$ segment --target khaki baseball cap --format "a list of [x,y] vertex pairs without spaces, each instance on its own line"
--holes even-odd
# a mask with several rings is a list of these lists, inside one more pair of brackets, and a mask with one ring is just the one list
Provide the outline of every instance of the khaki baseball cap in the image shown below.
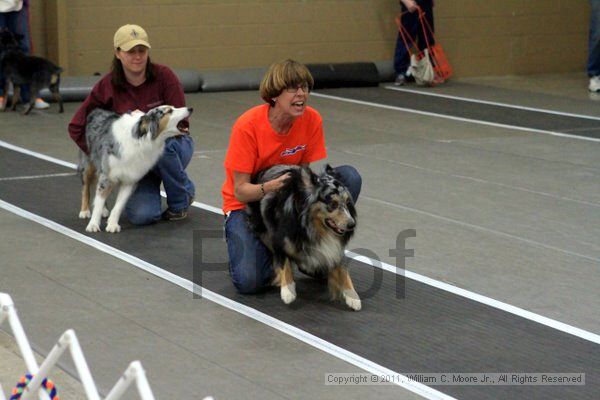
[[145,30],[141,26],[130,24],[126,24],[128,25],[121,26],[116,32],[114,36],[114,48],[117,49],[118,48],[124,51],[129,51],[134,47],[138,45],[142,45],[151,48],[148,40],[148,36]]

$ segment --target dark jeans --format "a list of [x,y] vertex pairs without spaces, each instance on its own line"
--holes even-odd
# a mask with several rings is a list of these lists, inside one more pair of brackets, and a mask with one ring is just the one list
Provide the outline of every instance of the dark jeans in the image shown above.
[[587,67],[587,72],[589,77],[598,76],[600,75],[600,0],[590,0],[591,10],[589,38],[589,51]]
[[[30,51],[30,44],[27,9],[24,6],[20,11],[16,11],[3,13],[0,13],[0,29],[5,28],[14,33],[22,34],[24,36],[21,40],[19,50],[28,55]],[[22,103],[28,103],[31,97],[29,85],[22,85],[20,95]],[[6,96],[9,94],[4,92],[5,80],[0,70],[0,96]]]
[[[225,221],[225,230],[229,259],[229,269],[232,282],[239,293],[250,294],[257,293],[269,287],[273,278],[272,255],[266,246],[253,233],[248,226],[245,211],[241,210],[231,211]],[[341,166],[334,169],[340,174],[340,180],[347,188],[356,203],[361,190],[362,178],[353,166]]]
[[[424,50],[427,46],[424,33],[419,20],[417,11],[412,13],[408,12],[404,5],[402,5],[402,12],[406,12],[401,19],[401,25],[405,28],[408,33],[417,43],[419,50]],[[410,64],[410,58],[408,49],[407,49],[400,33],[398,33],[394,58],[394,69],[396,75],[405,74]],[[433,0],[417,0],[417,2],[425,14],[425,17],[432,30],[434,30],[433,13]],[[435,43],[433,38],[426,29],[427,35],[427,39],[431,46]],[[407,38],[408,46],[412,45],[411,41]]]

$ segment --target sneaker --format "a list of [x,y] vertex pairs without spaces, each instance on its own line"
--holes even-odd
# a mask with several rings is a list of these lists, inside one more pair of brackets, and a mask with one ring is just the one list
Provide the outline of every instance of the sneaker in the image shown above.
[[49,104],[42,99],[40,98],[36,98],[35,105],[35,109],[47,109],[51,106]]
[[394,84],[396,86],[403,86],[406,82],[406,78],[404,74],[398,74],[396,77]]
[[[187,216],[188,209],[187,208],[177,212],[175,212],[169,209],[165,210],[160,217],[164,220],[171,221],[181,220],[186,218]],[[191,206],[194,201],[194,197],[192,196],[191,195],[188,202],[188,206]]]
[[164,220],[169,221],[176,221],[185,219],[187,216],[187,208],[176,212],[169,209],[165,210],[160,217]]
[[600,92],[600,75],[598,75],[591,78],[590,79],[588,88],[590,92]]

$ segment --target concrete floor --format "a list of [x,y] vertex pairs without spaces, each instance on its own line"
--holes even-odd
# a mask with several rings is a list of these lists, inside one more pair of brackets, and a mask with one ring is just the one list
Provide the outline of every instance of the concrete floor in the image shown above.
[[[367,249],[392,265],[388,250],[395,247],[396,236],[405,229],[416,229],[417,237],[408,241],[416,256],[407,260],[407,269],[595,333],[600,333],[600,162],[600,143],[449,120],[314,97],[309,102],[323,114],[330,164],[354,164],[363,175],[364,186],[358,206],[361,226],[349,247]],[[223,399],[248,398],[410,398],[417,397],[403,388],[388,386],[324,386],[325,372],[353,372],[359,369],[245,317],[204,300],[193,299],[189,293],[114,258],[5,211],[0,211],[0,255],[0,290],[12,295],[31,340],[42,354],[49,350],[62,332],[69,328],[76,329],[99,387],[105,395],[131,360],[141,359],[157,397],[200,398],[208,394]],[[190,127],[196,142],[196,155],[188,170],[197,187],[197,201],[219,207],[223,171],[222,164],[233,120],[249,107],[261,101],[256,91],[187,94],[188,105],[195,107]],[[586,92],[587,79],[582,74],[484,78],[453,81],[428,91],[600,117],[599,100]],[[68,137],[66,127],[78,104],[69,102],[63,115],[57,114],[54,106],[47,112],[35,111],[31,116],[9,113],[0,116],[0,140],[70,162],[77,162],[77,150]],[[0,380],[7,391],[11,379],[3,362],[6,349],[0,346]]]

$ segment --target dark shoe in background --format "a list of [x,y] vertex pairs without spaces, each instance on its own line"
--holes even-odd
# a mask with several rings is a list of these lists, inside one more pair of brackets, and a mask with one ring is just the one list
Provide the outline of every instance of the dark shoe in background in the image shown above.
[[169,221],[173,221],[182,220],[186,218],[187,216],[187,209],[182,210],[176,212],[169,209],[166,209],[162,214],[161,218],[164,220]]

